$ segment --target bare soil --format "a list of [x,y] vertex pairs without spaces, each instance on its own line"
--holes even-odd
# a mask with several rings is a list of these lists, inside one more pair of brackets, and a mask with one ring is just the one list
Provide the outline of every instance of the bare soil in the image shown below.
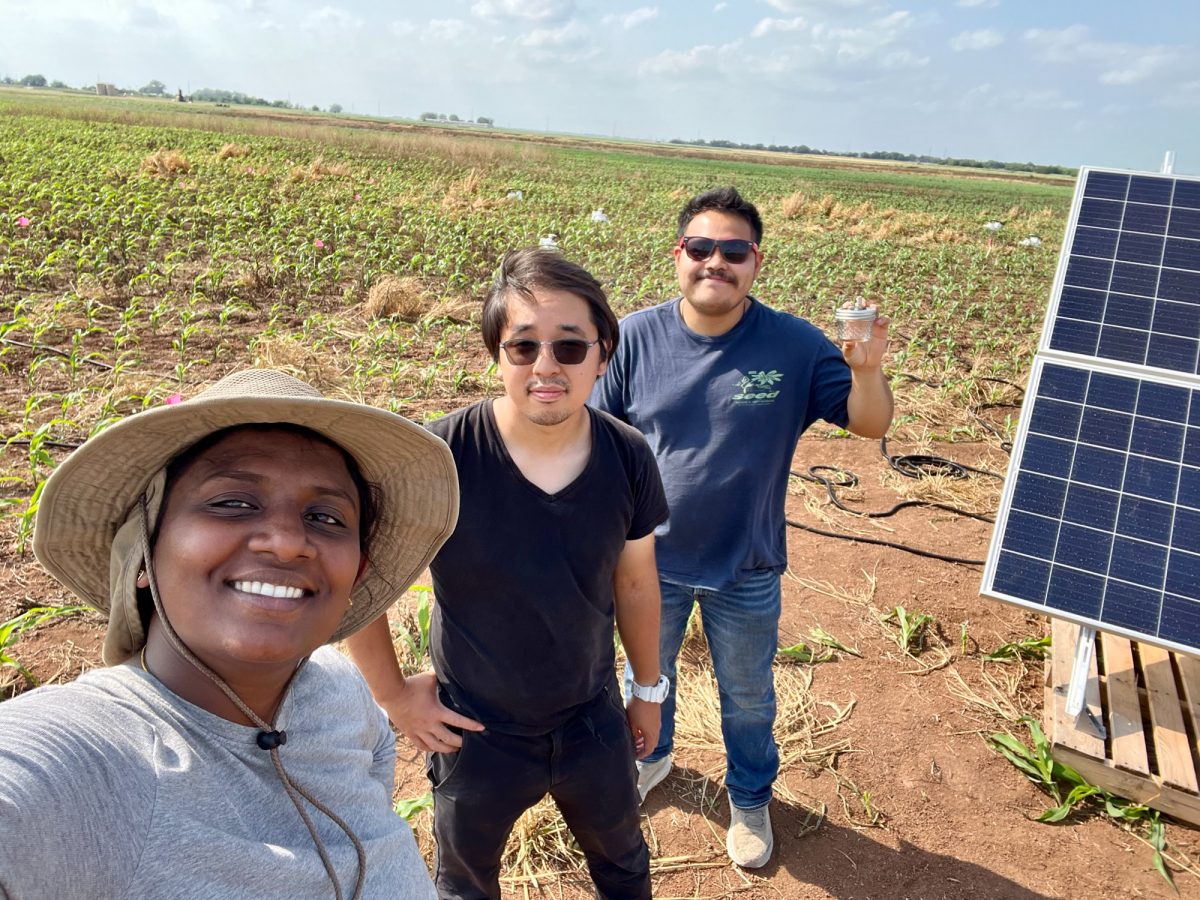
[[[978,596],[981,568],[923,558],[903,551],[819,536],[789,528],[790,574],[785,578],[781,646],[805,640],[816,625],[860,652],[814,667],[812,690],[818,701],[854,706],[836,734],[850,743],[833,768],[791,767],[782,774],[772,812],[776,844],[774,859],[754,873],[736,870],[723,854],[728,807],[719,779],[702,773],[720,769],[719,754],[680,751],[675,772],[651,794],[645,806],[647,833],[659,870],[654,883],[657,897],[838,898],[1121,898],[1174,896],[1170,885],[1153,869],[1149,847],[1099,814],[1082,812],[1055,826],[1036,823],[1033,818],[1049,805],[1046,797],[985,743],[984,736],[1007,725],[1002,718],[950,691],[956,676],[981,696],[989,693],[985,672],[1013,707],[1040,716],[1042,664],[983,664],[978,656],[1008,641],[1049,633],[1046,619]],[[823,528],[843,527],[937,553],[972,559],[985,558],[991,525],[925,509],[909,509],[873,525],[804,501],[822,495],[798,484],[788,506],[789,517]],[[103,621],[96,615],[66,620],[26,633],[11,651],[42,680],[67,680],[98,663]],[[834,464],[859,473],[858,507],[879,510],[896,502],[895,481],[874,442],[809,437],[801,442],[795,465]],[[0,562],[6,594],[0,606],[0,621],[29,606],[70,602],[29,556],[16,559],[8,549]],[[904,654],[879,617],[896,606],[932,615],[937,624],[925,650],[915,657]],[[996,447],[979,444],[942,444],[934,451],[965,463],[1003,470],[1007,459]],[[397,797],[410,797],[425,791],[420,758],[401,742]],[[1200,859],[1200,830],[1171,821],[1166,832],[1173,852]],[[557,897],[589,896],[585,880],[569,876],[544,882],[540,892]],[[1200,878],[1176,869],[1179,896],[1200,896]],[[16,691],[27,686],[8,668],[0,671],[0,686]],[[519,881],[508,888],[512,896],[539,895],[536,887]],[[968,636],[965,655],[960,641],[963,622]]]

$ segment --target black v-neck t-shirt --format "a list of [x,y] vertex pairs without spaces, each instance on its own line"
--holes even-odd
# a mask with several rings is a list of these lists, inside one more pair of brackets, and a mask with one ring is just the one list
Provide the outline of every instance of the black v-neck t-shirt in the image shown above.
[[457,466],[461,497],[458,525],[431,564],[436,601],[431,625],[431,653],[437,675],[451,705],[490,728],[514,734],[543,734],[564,723],[578,706],[594,698],[614,677],[614,570],[626,542],[644,537],[667,519],[667,504],[656,464],[643,435],[609,415],[589,408],[592,446],[585,468],[571,484],[550,495],[526,479],[510,456],[496,425],[491,400],[485,400],[431,423],[428,429],[448,443]]

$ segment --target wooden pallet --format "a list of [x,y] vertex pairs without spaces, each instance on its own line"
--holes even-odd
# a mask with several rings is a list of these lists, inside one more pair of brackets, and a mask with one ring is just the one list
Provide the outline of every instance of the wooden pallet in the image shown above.
[[1077,721],[1066,714],[1065,707],[1079,626],[1052,618],[1052,654],[1046,664],[1044,726],[1055,759],[1072,767],[1090,782],[1118,796],[1146,804],[1180,820],[1200,824],[1200,658],[1171,652],[1098,632],[1085,695],[1087,710],[1108,729],[1106,738],[1098,737],[1085,714]]

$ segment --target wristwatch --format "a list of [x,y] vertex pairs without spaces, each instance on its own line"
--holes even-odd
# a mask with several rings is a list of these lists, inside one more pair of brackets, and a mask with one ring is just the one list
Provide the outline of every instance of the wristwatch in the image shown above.
[[662,703],[668,695],[671,681],[664,675],[660,675],[656,683],[651,686],[645,686],[637,683],[635,679],[632,683],[632,697],[646,702],[657,703]]

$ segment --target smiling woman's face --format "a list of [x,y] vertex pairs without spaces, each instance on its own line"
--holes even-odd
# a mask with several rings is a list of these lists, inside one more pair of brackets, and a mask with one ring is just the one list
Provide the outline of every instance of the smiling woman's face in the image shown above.
[[153,564],[163,605],[172,626],[192,651],[215,670],[256,665],[293,665],[330,638],[345,612],[360,569],[360,509],[357,489],[340,451],[321,440],[283,429],[247,429],[233,430],[177,472],[169,484],[153,550]]

